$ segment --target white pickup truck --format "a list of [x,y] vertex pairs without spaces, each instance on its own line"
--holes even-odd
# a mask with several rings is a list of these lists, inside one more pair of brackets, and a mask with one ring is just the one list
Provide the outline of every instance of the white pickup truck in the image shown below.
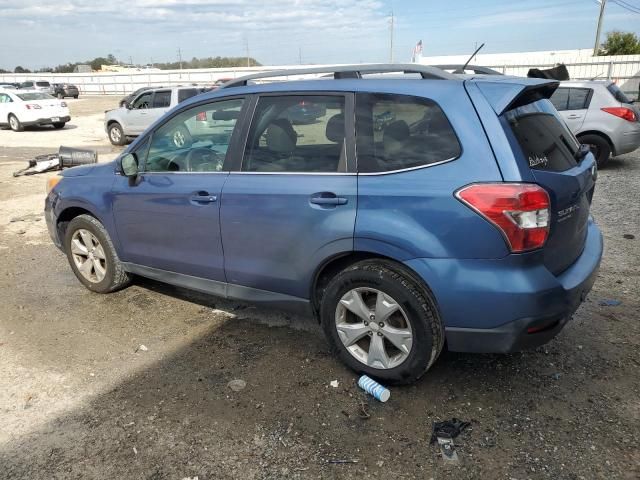
[[105,130],[111,143],[115,145],[124,145],[129,137],[134,137],[139,135],[165,113],[183,101],[194,96],[209,90],[203,87],[189,86],[178,86],[180,87],[161,88],[146,90],[140,93],[129,105],[105,112]]

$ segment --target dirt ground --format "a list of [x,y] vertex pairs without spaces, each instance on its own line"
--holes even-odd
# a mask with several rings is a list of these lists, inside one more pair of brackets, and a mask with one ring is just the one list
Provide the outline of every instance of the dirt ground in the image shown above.
[[[554,479],[640,479],[640,326],[639,322],[640,210],[637,195],[640,178],[640,152],[612,160],[600,173],[592,212],[604,231],[606,250],[598,280],[586,303],[555,341],[536,351],[509,355],[475,355],[444,353],[430,372],[413,386],[393,387],[390,402],[381,404],[357,389],[355,375],[330,355],[319,328],[310,320],[205,296],[142,279],[126,290],[106,296],[90,293],[74,277],[64,257],[49,241],[42,214],[46,175],[15,178],[10,175],[35,154],[55,151],[59,145],[98,147],[103,161],[114,157],[118,150],[111,148],[102,129],[102,111],[116,104],[117,98],[84,98],[70,102],[73,118],[65,130],[0,131],[0,478],[7,479],[273,479],[287,478]],[[454,417],[471,422],[471,427],[456,440],[460,463],[446,464],[437,447],[429,443],[432,422]],[[226,386],[231,379],[244,379],[247,388],[236,393]],[[623,302],[616,306],[600,306],[605,298]]]

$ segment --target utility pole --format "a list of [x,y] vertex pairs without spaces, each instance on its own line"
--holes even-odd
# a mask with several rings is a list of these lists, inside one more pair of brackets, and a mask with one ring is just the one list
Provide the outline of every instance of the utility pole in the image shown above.
[[302,55],[301,48],[299,45],[299,64],[302,65]]
[[599,51],[600,43],[600,38],[602,22],[604,17],[604,13],[607,0],[599,0],[600,6],[599,16],[597,26],[595,41],[594,47],[593,56],[597,56]]
[[247,67],[250,67],[250,61],[249,44],[248,37],[245,36],[245,43],[246,59]]
[[182,70],[182,61],[181,48],[178,48],[178,53],[179,69]]
[[394,28],[394,13],[392,9],[391,13],[390,24],[390,49],[389,58],[390,63],[394,62],[393,46]]

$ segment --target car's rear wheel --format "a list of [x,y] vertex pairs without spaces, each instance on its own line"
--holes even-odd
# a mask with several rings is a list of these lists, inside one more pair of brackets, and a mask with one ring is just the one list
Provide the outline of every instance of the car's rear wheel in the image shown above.
[[77,99],[80,97],[78,95],[73,95],[75,96],[72,98]]
[[119,259],[112,242],[104,226],[95,218],[89,215],[80,215],[72,220],[66,228],[64,247],[71,267],[78,280],[89,290],[99,293],[108,293],[124,287],[130,283],[130,276],[124,269]]
[[611,156],[611,147],[606,139],[599,135],[593,134],[588,134],[579,137],[580,143],[588,145],[596,160],[598,167],[601,167],[605,165]]
[[56,122],[52,124],[55,129],[60,129],[64,128],[64,127],[66,123],[64,122]]
[[108,128],[108,134],[110,142],[114,145],[121,146],[126,143],[126,137],[120,124],[116,123],[111,123]]
[[24,127],[19,120],[14,114],[10,114],[8,117],[9,127],[10,125],[11,130],[18,132],[24,131]]
[[355,264],[342,271],[331,280],[322,294],[320,309],[321,323],[333,351],[344,363],[360,374],[366,374],[387,383],[411,383],[423,375],[438,357],[444,342],[444,330],[431,295],[410,272],[400,266],[382,260],[367,260]]

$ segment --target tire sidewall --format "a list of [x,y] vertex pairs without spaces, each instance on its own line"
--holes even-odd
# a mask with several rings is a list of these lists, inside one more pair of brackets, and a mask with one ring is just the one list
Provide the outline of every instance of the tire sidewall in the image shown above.
[[[89,290],[99,293],[105,293],[110,292],[113,284],[116,271],[116,259],[112,250],[111,243],[107,236],[106,232],[100,223],[95,219],[91,220],[84,215],[75,218],[70,222],[66,230],[64,242],[65,251],[70,265],[75,275],[82,284]],[[71,240],[75,232],[80,229],[84,229],[90,231],[99,241],[103,249],[107,261],[105,278],[100,282],[93,283],[84,278],[77,268],[71,252]]]
[[[18,118],[14,114],[10,114],[8,118],[10,129],[16,132],[20,132],[22,130],[22,126],[21,123]],[[10,119],[14,118],[16,123],[15,128],[12,124]]]
[[[108,127],[108,134],[110,142],[114,145],[116,145],[120,146],[124,145],[124,139],[125,139],[123,130],[121,126],[117,123],[114,123]],[[113,130],[115,129],[119,130],[120,134],[120,140],[118,141],[114,141],[112,137],[112,130]]]
[[[351,268],[341,273],[332,281],[324,292],[321,307],[321,319],[322,327],[334,350],[343,362],[359,374],[364,374],[388,383],[400,383],[413,381],[426,371],[431,363],[434,340],[429,319],[420,301],[401,283],[384,269],[377,271]],[[410,324],[413,335],[413,341],[412,348],[407,359],[401,364],[391,369],[376,369],[365,365],[352,356],[340,339],[335,323],[335,313],[339,299],[348,291],[357,287],[375,288],[392,297],[404,311]],[[412,281],[404,276],[405,281]]]
[[611,148],[607,140],[598,135],[589,134],[584,136],[580,137],[579,141],[584,144],[595,145],[598,147],[599,151],[598,155],[596,158],[596,162],[599,167],[603,166],[609,159],[611,155]]

